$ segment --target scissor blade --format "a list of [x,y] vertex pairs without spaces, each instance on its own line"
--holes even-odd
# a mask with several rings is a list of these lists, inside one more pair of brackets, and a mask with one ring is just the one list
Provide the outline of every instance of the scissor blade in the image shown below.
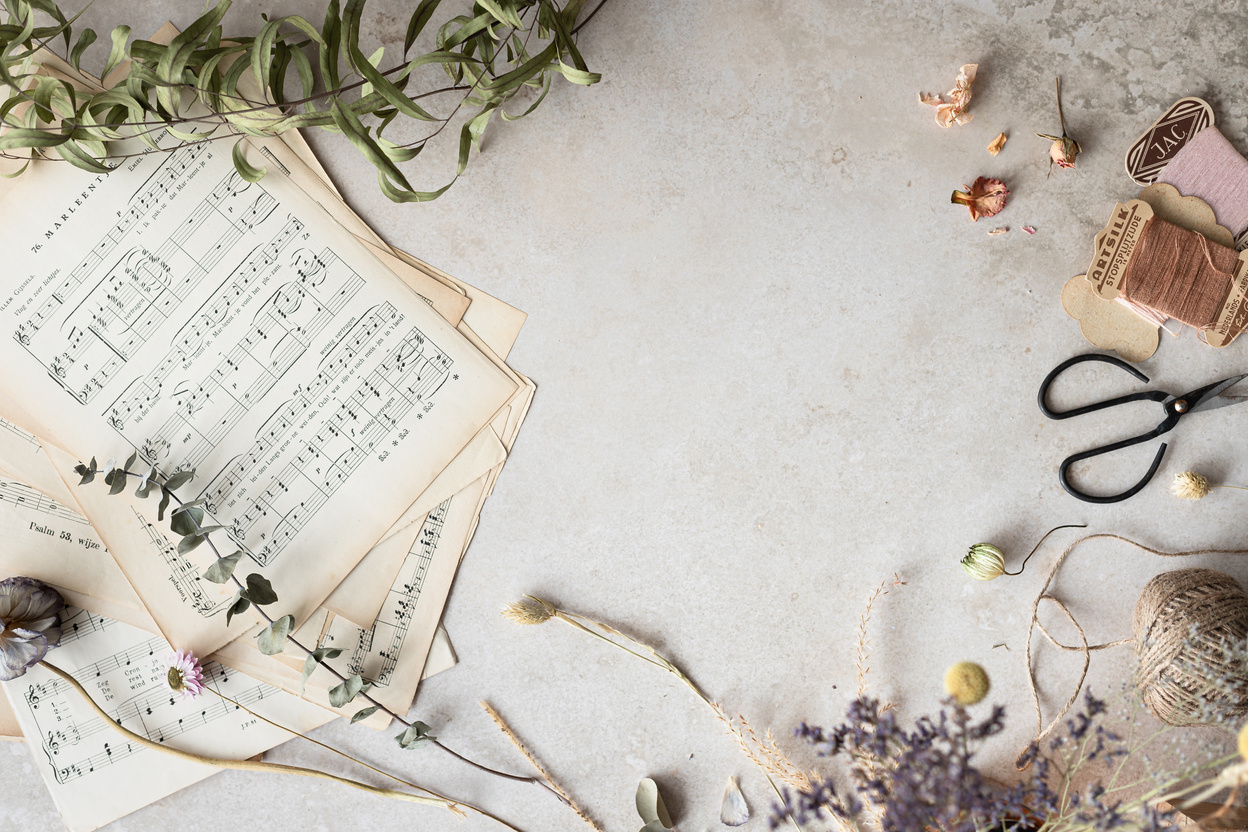
[[1208,388],[1201,396],[1199,401],[1192,403],[1188,412],[1192,413],[1207,411],[1230,405],[1238,404],[1248,400],[1248,389],[1231,392],[1227,392],[1241,381],[1248,377],[1248,373],[1223,380]]

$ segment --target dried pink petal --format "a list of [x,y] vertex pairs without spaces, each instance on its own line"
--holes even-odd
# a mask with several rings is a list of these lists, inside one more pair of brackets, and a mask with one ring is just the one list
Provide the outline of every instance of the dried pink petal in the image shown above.
[[988,236],[996,236],[1003,235],[1009,232],[1009,227],[1002,226],[995,228],[988,232]]
[[1031,226],[1023,226],[1022,230],[1026,233],[1030,235],[1034,235],[1036,233],[1036,229]]
[[987,146],[987,150],[991,155],[995,156],[999,154],[1006,143],[1007,139],[1006,133],[1002,132]]
[[977,64],[966,64],[961,67],[953,88],[948,94],[950,99],[947,103],[941,96],[926,95],[919,93],[920,102],[937,108],[935,119],[940,126],[948,127],[954,124],[965,124],[974,117],[970,114],[965,113],[971,99],[971,86],[977,74]]
[[977,221],[981,217],[992,217],[1003,209],[1009,192],[1000,180],[983,177],[978,177],[972,185],[964,186],[966,191],[954,190],[950,202],[967,206],[973,221]]

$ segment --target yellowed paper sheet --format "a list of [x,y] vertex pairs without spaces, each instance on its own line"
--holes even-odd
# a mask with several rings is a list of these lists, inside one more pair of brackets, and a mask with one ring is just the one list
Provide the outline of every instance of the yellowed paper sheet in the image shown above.
[[[297,637],[319,639],[318,647],[343,648],[344,654],[326,662],[343,675],[359,674],[375,682],[369,694],[397,713],[406,713],[414,698],[460,557],[475,521],[479,499],[486,485],[484,477],[439,506],[421,526],[422,543],[409,554],[374,625],[363,629],[343,618],[333,617],[321,632],[301,631]],[[329,671],[320,667],[312,677],[323,686],[334,680]]]
[[[170,645],[159,637],[91,613],[71,609],[66,612],[62,645],[49,653],[48,661],[72,673],[112,717],[134,732],[176,748],[224,758],[245,759],[290,739],[293,734],[267,724],[221,697],[226,697],[284,726],[303,733],[334,718],[325,711],[212,661],[205,664],[205,679],[210,691],[191,701],[168,689],[166,674]],[[218,769],[178,759],[135,745],[104,723],[69,684],[44,668],[36,667],[17,679],[2,683],[24,735],[39,740],[29,743],[31,754],[70,832],[88,832],[216,773]]]
[[[0,386],[39,422],[35,431],[83,459],[94,455],[124,459],[137,449],[144,463],[201,470],[198,495],[273,583],[283,588],[284,611],[303,621],[377,541],[398,516],[515,391],[515,385],[281,175],[256,185],[239,180],[230,160],[210,145],[189,145],[166,156],[142,156],[106,176],[88,176],[68,166],[33,166],[7,198],[24,206],[9,227],[10,239],[45,240],[14,252],[7,278],[0,277],[0,326],[13,328],[15,339],[0,339],[0,356],[8,368]],[[126,573],[170,641],[208,653],[222,642],[223,630],[178,594],[162,574]],[[97,524],[118,561],[135,559]],[[37,188],[42,200],[26,199]]]

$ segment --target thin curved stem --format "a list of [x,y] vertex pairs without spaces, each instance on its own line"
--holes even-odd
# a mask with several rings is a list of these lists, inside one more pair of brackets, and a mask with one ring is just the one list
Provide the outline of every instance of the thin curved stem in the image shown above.
[[412,794],[370,785],[321,771],[283,764],[233,760],[205,756],[164,745],[127,729],[103,709],[71,674],[43,659],[39,664],[60,677],[72,686],[110,727],[131,741],[144,747],[186,760],[215,767],[305,776],[328,780],[380,796],[444,808],[460,816],[463,814],[457,803],[441,798]]
[[205,689],[256,718],[272,726],[285,731],[348,760],[386,778],[475,812],[498,823],[515,832],[523,831],[504,820],[480,808],[462,801],[455,800],[430,789],[411,782],[370,764],[334,747],[322,742],[304,733],[280,724],[256,712],[239,702],[210,687]]
[[[562,802],[566,800],[542,778],[512,774],[494,769],[463,756],[438,740],[434,738],[431,743],[452,756],[483,772],[513,781],[532,783],[545,789]],[[360,692],[359,696],[405,726],[411,727],[412,723],[372,697],[366,692]],[[185,505],[185,501],[163,483],[158,483],[161,490],[180,506]],[[216,544],[208,534],[202,538],[219,561],[222,555]],[[348,679],[328,663],[323,661],[318,665],[323,667],[343,683]],[[312,655],[312,650],[291,635],[287,639],[307,655]],[[275,620],[259,605],[251,605],[271,626]],[[146,475],[118,468],[125,476],[142,477]],[[236,586],[243,590],[243,585],[233,573],[230,578]],[[198,521],[194,521],[196,528],[200,527]]]
[[1072,524],[1070,525],[1061,525],[1052,529],[1044,535],[1029,554],[1024,559],[1017,572],[1002,571],[1004,575],[1016,576],[1022,574],[1026,564],[1030,558],[1039,548],[1047,537],[1057,530],[1068,528],[1086,528],[1088,524]]

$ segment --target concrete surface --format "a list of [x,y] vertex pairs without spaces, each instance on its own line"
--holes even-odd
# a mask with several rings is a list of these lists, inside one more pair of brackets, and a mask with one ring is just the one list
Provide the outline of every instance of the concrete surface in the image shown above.
[[[1241,34],[1248,19],[1242,3],[871,3],[753,0],[730,3],[612,0],[582,34],[583,53],[605,81],[589,90],[559,84],[532,118],[491,130],[485,151],[448,195],[430,205],[394,206],[378,193],[372,171],[339,136],[311,136],[351,203],[389,240],[531,314],[511,361],[540,385],[537,400],[460,573],[445,619],[463,663],[423,686],[413,711],[452,746],[493,765],[524,772],[525,764],[477,706],[491,700],[574,797],[612,832],[639,828],[632,795],[639,777],[656,777],[682,830],[715,829],[725,778],[738,775],[756,816],[745,829],[766,829],[767,785],[698,702],[665,675],[558,624],[519,628],[497,615],[502,604],[533,591],[655,643],[729,709],[773,730],[800,765],[816,762],[788,733],[803,720],[833,725],[854,692],[854,631],[870,591],[896,574],[906,582],[878,602],[871,621],[871,687],[911,717],[937,706],[945,666],[969,658],[988,668],[1011,727],[982,757],[1003,778],[1032,727],[1022,654],[1028,608],[1051,561],[1076,532],[1058,532],[1020,578],[975,584],[956,565],[969,544],[992,540],[1018,561],[1048,527],[1080,521],[1168,548],[1248,545],[1242,523],[1248,495],[1225,490],[1199,503],[1180,502],[1166,490],[1173,473],[1195,467],[1218,481],[1248,485],[1241,433],[1248,411],[1223,410],[1182,424],[1154,484],[1124,505],[1085,506],[1060,490],[1055,469],[1064,455],[1154,426],[1155,405],[1057,423],[1038,413],[1034,391],[1050,367],[1088,347],[1057,301],[1063,282],[1083,270],[1113,202],[1138,192],[1121,167],[1126,146],[1178,97],[1198,94],[1213,103],[1219,125],[1240,150],[1248,150],[1248,77]],[[112,825],[110,832],[185,830],[498,829],[315,784],[229,771]],[[584,829],[575,816],[535,788],[480,777],[434,750],[401,755],[388,737],[334,724],[317,735],[494,811],[527,831]],[[1056,586],[1097,642],[1129,634],[1131,605],[1148,578],[1170,565],[1118,547],[1084,551]],[[1186,332],[1142,366],[1159,387],[1180,391],[1245,369],[1245,339],[1217,353]],[[57,830],[59,821],[24,747],[3,745],[5,829]],[[86,16],[100,32],[126,21],[138,32],[192,20],[199,3],[98,1]],[[961,63],[980,63],[970,124],[942,131],[915,94],[948,90]],[[1001,176],[1012,192],[1004,214],[973,224],[948,193],[979,175]],[[1046,144],[1032,133],[1057,131],[1052,76],[1063,76],[1068,129],[1085,147],[1076,169],[1047,175]],[[1152,457],[1153,442],[1083,471],[1105,490],[1133,482]],[[411,3],[373,0],[365,15],[369,40],[399,43]],[[1066,404],[1135,388],[1127,377],[1089,370],[1056,392]],[[238,2],[226,28],[250,34],[263,11],[321,16],[320,2]],[[1044,654],[1048,710],[1066,698],[1078,661]],[[1126,650],[1096,656],[1092,676],[1099,691],[1118,686],[1132,668]],[[442,184],[454,149],[426,154],[422,184]],[[275,758],[333,765],[313,749],[287,744]],[[1248,562],[1196,559],[1248,579]],[[997,158],[984,148],[1000,130],[1011,137]]]

